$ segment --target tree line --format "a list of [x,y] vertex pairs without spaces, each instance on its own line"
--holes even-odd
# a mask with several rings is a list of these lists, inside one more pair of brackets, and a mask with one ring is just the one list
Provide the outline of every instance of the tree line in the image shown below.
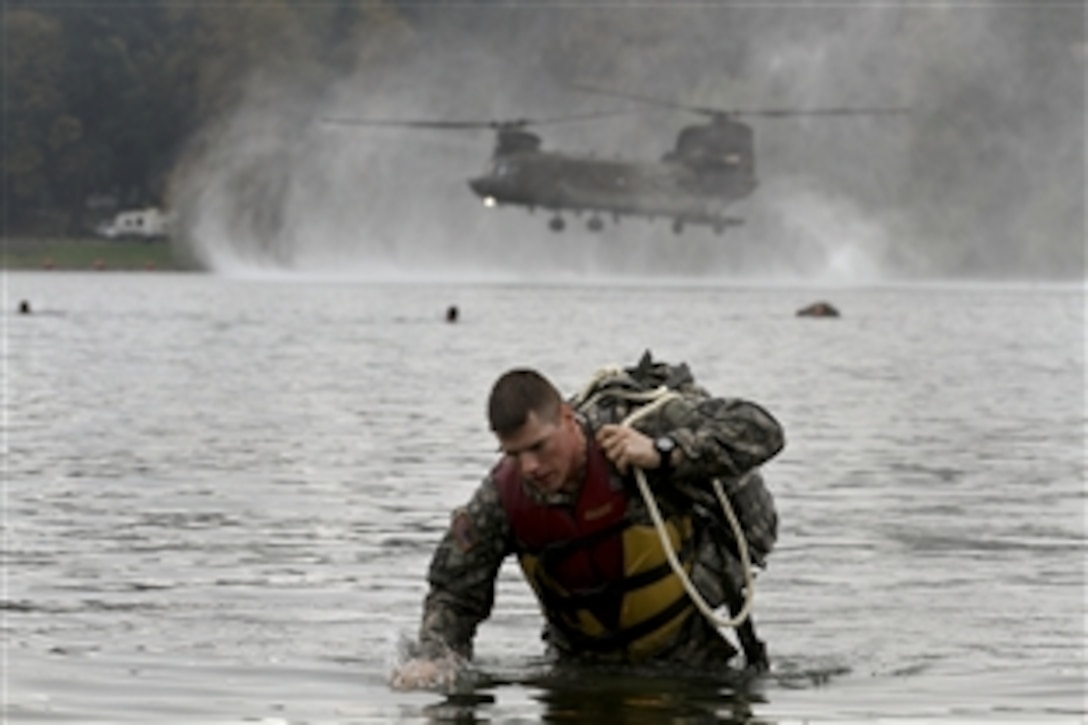
[[273,0],[207,3],[200,0],[114,0],[108,4],[70,0],[62,4],[31,0],[6,0],[2,14],[3,52],[2,212],[5,234],[77,234],[85,232],[97,209],[128,208],[163,203],[170,172],[199,126],[230,109],[251,69],[287,70],[304,60],[307,73],[334,75],[358,60],[359,44],[394,27],[413,23],[413,6],[362,0]]

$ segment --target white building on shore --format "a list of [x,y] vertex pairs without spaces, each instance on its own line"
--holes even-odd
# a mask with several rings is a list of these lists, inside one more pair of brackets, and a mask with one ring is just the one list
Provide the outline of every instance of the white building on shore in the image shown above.
[[95,232],[100,235],[111,239],[124,238],[145,239],[149,240],[164,238],[169,234],[169,216],[154,206],[139,210],[131,210],[118,212],[112,219],[101,223],[95,227]]

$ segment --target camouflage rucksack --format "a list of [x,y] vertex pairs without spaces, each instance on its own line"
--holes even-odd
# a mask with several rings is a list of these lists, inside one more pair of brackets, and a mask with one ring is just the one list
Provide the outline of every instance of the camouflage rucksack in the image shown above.
[[[676,365],[654,360],[648,349],[634,367],[604,369],[595,376],[579,395],[572,399],[572,405],[586,416],[593,428],[607,422],[622,421],[639,408],[654,400],[665,389],[679,393],[687,398],[710,399],[710,394],[695,382],[694,377],[686,363]],[[763,568],[777,538],[777,515],[773,498],[757,468],[740,476],[721,480],[722,486],[745,537],[752,563]],[[678,489],[693,502],[696,513],[710,522],[712,528],[726,547],[739,557],[734,534],[708,481],[706,486],[678,485]]]

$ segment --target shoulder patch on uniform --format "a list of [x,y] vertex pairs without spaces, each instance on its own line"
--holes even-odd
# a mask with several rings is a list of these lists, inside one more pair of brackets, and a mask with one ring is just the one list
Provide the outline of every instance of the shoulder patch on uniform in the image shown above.
[[467,552],[473,548],[479,541],[479,536],[471,517],[466,509],[461,508],[454,512],[451,523],[450,530],[453,540],[462,552]]

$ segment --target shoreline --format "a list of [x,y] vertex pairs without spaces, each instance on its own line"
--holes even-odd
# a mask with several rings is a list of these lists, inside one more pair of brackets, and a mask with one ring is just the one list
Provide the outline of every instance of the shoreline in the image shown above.
[[180,260],[169,239],[110,239],[98,237],[5,237],[0,262],[0,270],[77,271],[195,271],[195,267]]

